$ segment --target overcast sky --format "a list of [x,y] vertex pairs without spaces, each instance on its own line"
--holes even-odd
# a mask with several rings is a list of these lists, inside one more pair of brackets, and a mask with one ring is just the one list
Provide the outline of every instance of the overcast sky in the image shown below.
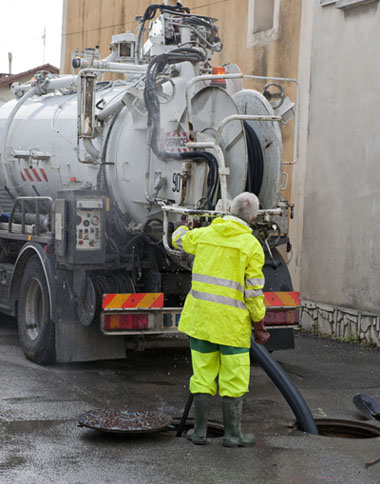
[[[0,0],[0,73],[9,73],[8,52],[12,52],[13,56],[12,65],[12,73],[15,74],[38,66],[47,63],[60,67],[60,57],[62,22],[62,10],[63,0]],[[43,36],[46,26],[46,44],[44,49]]]

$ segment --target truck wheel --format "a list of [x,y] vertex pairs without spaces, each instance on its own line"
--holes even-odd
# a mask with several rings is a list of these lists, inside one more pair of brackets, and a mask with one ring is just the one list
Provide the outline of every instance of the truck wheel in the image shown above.
[[45,275],[40,262],[37,256],[33,256],[27,263],[24,272],[21,283],[18,305],[18,330],[20,342],[23,350],[27,358],[38,364],[47,364],[55,362],[55,328],[53,323],[50,318],[49,294]]

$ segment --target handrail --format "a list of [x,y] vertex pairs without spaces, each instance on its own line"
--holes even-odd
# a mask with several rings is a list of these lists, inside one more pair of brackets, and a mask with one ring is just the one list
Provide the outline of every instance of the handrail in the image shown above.
[[[35,225],[35,235],[40,235],[41,231],[40,209],[43,202],[48,202],[50,211],[44,215],[52,217],[54,199],[52,197],[44,196],[24,196],[16,198],[9,218],[8,225],[8,229],[9,233],[12,233],[12,225],[17,222],[14,221],[16,210],[19,205],[21,206],[21,233],[25,235],[25,225],[28,223],[27,216],[35,217],[34,223]],[[31,214],[29,213],[25,213],[25,202],[29,202],[35,202],[35,213]]]

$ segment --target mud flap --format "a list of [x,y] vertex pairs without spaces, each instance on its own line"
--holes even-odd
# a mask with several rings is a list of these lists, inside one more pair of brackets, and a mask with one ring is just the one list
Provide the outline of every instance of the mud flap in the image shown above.
[[96,325],[85,327],[77,321],[56,322],[56,359],[58,363],[63,363],[79,361],[88,361],[112,359],[121,359],[126,357],[126,353],[124,341],[124,337],[120,336],[114,336],[110,337],[102,334]]

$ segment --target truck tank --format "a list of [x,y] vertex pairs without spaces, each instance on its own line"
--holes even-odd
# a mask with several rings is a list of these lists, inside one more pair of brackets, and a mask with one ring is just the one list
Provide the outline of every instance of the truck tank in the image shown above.
[[[286,113],[279,108],[285,99],[281,88],[280,103],[271,102],[273,95],[269,89],[260,92],[243,88],[243,81],[256,76],[244,76],[236,65],[211,68],[212,53],[222,48],[214,18],[191,14],[188,8],[177,5],[150,5],[139,21],[137,34],[127,33],[113,36],[110,56],[101,60],[96,49],[87,49],[73,58],[73,75],[56,76],[41,70],[29,84],[11,86],[16,98],[0,107],[0,195],[3,202],[0,226],[0,258],[9,273],[9,306],[0,304],[6,312],[17,315],[17,306],[33,312],[33,305],[27,306],[27,294],[22,294],[24,270],[28,273],[28,257],[37,255],[46,278],[50,317],[55,324],[55,345],[61,361],[74,360],[73,351],[68,357],[62,349],[67,343],[58,322],[78,320],[85,327],[92,326],[99,316],[103,294],[114,292],[164,292],[167,305],[181,306],[189,288],[191,261],[170,246],[170,233],[186,219],[191,227],[209,223],[211,217],[228,213],[230,201],[242,191],[251,191],[259,196],[261,207],[256,233],[266,249],[272,270],[280,265],[275,247],[286,240],[287,203],[281,198],[281,184],[283,179],[281,126],[291,110],[286,98]],[[24,350],[33,361],[49,361],[36,346],[45,326],[37,322],[40,329],[29,331],[24,327]],[[60,299],[66,290],[73,304],[69,310]],[[104,80],[104,74],[118,73],[124,78],[113,81]],[[18,314],[19,326],[27,326],[26,317]],[[286,272],[279,279],[290,281]],[[71,335],[70,344],[74,345],[76,337]],[[148,21],[148,37],[144,38]]]
[[[0,108],[0,129],[2,134],[0,183],[14,196],[49,196],[55,198],[60,190],[85,183],[89,188],[97,189],[101,172],[104,172],[105,182],[120,212],[129,216],[137,223],[142,224],[158,207],[157,202],[163,200],[196,208],[204,207],[206,163],[190,162],[192,166],[192,175],[187,187],[186,199],[182,200],[181,185],[184,159],[166,161],[151,153],[149,147],[149,131],[143,97],[144,87],[136,88],[136,82],[97,82],[94,95],[95,116],[102,113],[101,106],[124,104],[103,123],[101,134],[90,141],[93,149],[89,152],[77,142],[78,95],[66,89],[43,96],[32,96],[19,108],[11,123],[9,121],[12,111],[17,106],[18,100],[8,102]],[[250,90],[238,92],[232,96],[226,89],[207,85],[202,81],[191,94],[193,129],[200,140],[214,142],[216,132],[222,120],[229,116],[239,114],[239,107],[244,103],[245,115],[247,111],[247,102],[256,103],[262,114],[275,115],[268,101],[258,93]],[[187,109],[184,94],[186,83],[196,76],[195,68],[185,61],[178,69],[176,77],[172,77],[161,85],[164,100],[162,105],[160,143],[169,154],[190,152],[186,145],[190,140]],[[246,133],[242,121],[238,120],[228,124],[222,133],[220,141],[229,173],[228,178],[228,195],[229,199],[244,191],[247,183],[254,185],[256,173],[251,173],[248,181],[248,159]],[[267,172],[257,191],[264,208],[275,208],[279,199],[281,175],[281,134],[275,122],[269,127],[262,121],[259,132],[275,153],[263,152],[266,159],[262,162]],[[99,162],[92,159],[93,153],[102,158]],[[3,135],[10,124],[5,141]]]

